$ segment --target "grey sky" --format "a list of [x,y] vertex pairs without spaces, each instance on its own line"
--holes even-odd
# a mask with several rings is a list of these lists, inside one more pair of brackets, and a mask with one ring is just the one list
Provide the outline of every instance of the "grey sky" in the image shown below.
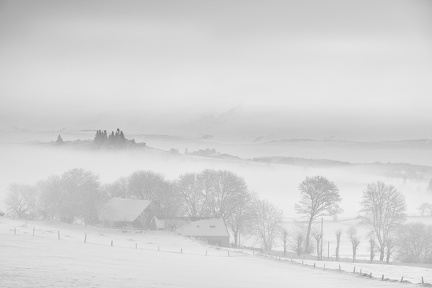
[[143,1],[19,1],[0,1],[0,130],[16,126],[39,130],[68,128],[83,129],[121,127],[125,130],[153,133],[195,134],[208,133],[257,137],[263,134],[272,134],[287,137],[322,137],[334,135],[341,138],[364,139],[432,138],[430,110],[432,91],[432,2],[412,0],[369,1]]

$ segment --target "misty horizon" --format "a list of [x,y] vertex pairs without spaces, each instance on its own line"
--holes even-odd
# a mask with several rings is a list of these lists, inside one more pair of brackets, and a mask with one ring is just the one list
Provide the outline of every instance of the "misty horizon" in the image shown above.
[[127,6],[114,1],[93,2],[81,1],[68,2],[43,0],[38,2],[2,1],[0,5],[0,38],[4,40],[0,52],[1,99],[0,129],[8,130],[12,127],[36,130],[121,128],[132,133],[188,135],[210,134],[226,138],[254,138],[271,135],[277,138],[306,138],[319,139],[334,137],[340,139],[370,141],[432,138],[429,99],[431,94],[432,36],[431,3],[427,1],[396,2],[392,1],[365,1],[359,2],[333,1],[301,1],[261,3],[257,2],[238,3],[181,1],[177,3],[129,1]]

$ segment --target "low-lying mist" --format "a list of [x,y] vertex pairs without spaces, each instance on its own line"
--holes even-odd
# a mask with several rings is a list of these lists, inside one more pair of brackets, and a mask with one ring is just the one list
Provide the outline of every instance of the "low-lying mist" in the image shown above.
[[101,183],[107,183],[115,181],[118,177],[127,176],[137,170],[149,170],[163,174],[168,179],[173,180],[183,173],[188,172],[198,172],[205,169],[213,169],[230,170],[244,178],[249,188],[263,198],[271,201],[284,211],[286,217],[290,218],[295,217],[294,205],[299,199],[298,185],[307,176],[321,175],[326,177],[338,186],[342,199],[341,207],[345,210],[341,217],[352,217],[357,215],[360,205],[361,194],[367,183],[378,180],[382,180],[393,185],[406,196],[409,214],[417,213],[417,207],[423,202],[431,201],[432,193],[425,192],[428,185],[428,179],[412,179],[390,178],[374,175],[370,173],[356,169],[330,168],[325,167],[315,168],[305,168],[287,165],[259,163],[236,160],[223,160],[176,154],[151,149],[113,150],[93,150],[77,149],[61,146],[42,146],[26,144],[0,144],[0,209],[5,210],[4,199],[9,185],[14,182],[26,184],[33,184],[52,175],[58,175],[70,169],[77,168],[83,168],[99,175]]

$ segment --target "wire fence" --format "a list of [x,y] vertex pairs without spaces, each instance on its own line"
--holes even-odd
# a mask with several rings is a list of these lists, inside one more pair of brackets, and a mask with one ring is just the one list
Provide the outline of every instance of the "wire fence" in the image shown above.
[[[185,249],[182,247],[172,247],[154,243],[143,243],[139,241],[128,241],[122,240],[118,241],[118,235],[101,235],[96,232],[90,233],[83,233],[75,232],[72,237],[69,232],[63,235],[60,229],[56,230],[45,230],[40,228],[24,226],[10,228],[14,236],[25,236],[55,240],[80,242],[87,245],[107,246],[139,250],[152,251],[162,253],[170,253],[194,255],[199,255],[207,257],[229,257],[258,256],[295,265],[300,265],[315,269],[320,269],[354,274],[362,277],[384,281],[419,284],[428,287],[432,287],[432,277],[431,272],[421,268],[394,265],[374,264],[356,263],[329,261],[316,261],[309,259],[291,258],[263,253],[254,249],[244,249],[209,246],[208,249]],[[420,275],[423,271],[425,275]],[[411,267],[410,271],[406,270]]]

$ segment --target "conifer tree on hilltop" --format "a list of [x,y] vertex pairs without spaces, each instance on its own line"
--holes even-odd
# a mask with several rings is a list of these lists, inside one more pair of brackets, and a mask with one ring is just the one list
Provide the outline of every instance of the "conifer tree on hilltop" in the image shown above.
[[103,146],[108,147],[118,148],[125,147],[129,144],[131,145],[136,144],[134,140],[129,140],[125,138],[124,132],[118,128],[115,132],[113,131],[108,135],[107,131],[97,130],[96,133],[94,140],[94,144],[95,144],[99,147]]
[[61,136],[62,135],[58,135],[56,142],[57,145],[61,145],[65,143],[64,142]]

